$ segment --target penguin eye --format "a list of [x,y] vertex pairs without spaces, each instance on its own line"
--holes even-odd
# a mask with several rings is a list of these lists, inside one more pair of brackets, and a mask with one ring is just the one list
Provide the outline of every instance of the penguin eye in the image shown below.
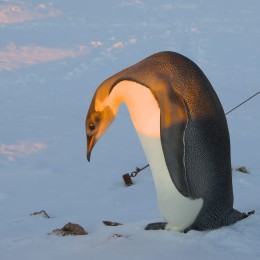
[[95,125],[91,123],[89,126],[89,128],[91,131],[95,130]]

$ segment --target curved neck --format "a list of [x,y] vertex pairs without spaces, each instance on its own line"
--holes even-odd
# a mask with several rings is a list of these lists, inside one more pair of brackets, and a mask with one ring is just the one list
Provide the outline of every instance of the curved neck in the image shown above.
[[121,103],[125,103],[129,111],[132,121],[137,132],[146,136],[159,137],[160,135],[160,110],[157,102],[150,90],[146,87],[142,85],[135,82],[131,81],[124,80],[117,84],[113,89],[109,97],[108,104],[116,115],[118,110]]

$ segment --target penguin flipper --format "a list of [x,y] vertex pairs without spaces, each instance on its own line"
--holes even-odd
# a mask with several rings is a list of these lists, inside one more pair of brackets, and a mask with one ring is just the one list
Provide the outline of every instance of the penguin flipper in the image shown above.
[[177,189],[183,196],[187,197],[191,197],[190,194],[186,175],[184,161],[185,163],[185,130],[188,123],[189,117],[189,112],[188,107],[183,97],[177,93],[173,91],[169,97],[168,102],[160,102],[161,114],[160,124],[161,138],[161,142],[166,164],[171,178],[174,184]]

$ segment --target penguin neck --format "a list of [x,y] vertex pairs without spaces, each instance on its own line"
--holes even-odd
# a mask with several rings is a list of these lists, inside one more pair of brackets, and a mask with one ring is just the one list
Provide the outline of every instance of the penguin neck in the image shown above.
[[108,103],[116,115],[119,107],[122,103],[125,103],[128,109],[134,126],[138,134],[141,134],[148,137],[160,137],[160,111],[159,106],[155,98],[151,92],[149,88],[138,83],[131,81],[124,80],[120,82],[114,87],[109,96]]

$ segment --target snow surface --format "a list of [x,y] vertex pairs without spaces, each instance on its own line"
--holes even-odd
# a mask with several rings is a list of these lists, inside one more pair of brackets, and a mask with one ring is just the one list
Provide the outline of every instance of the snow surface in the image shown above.
[[[91,163],[86,162],[85,151],[86,147],[84,123],[89,104],[96,87],[106,78],[157,51],[168,50],[180,52],[195,61],[210,79],[227,111],[259,90],[260,60],[259,42],[260,38],[260,2],[256,0],[183,1],[179,0],[113,0],[109,1],[57,0],[0,0],[0,218],[0,260],[22,259],[26,260],[37,259],[167,259],[260,259],[260,212],[259,119],[259,96],[227,116],[230,130],[232,149],[232,164],[234,168],[245,166],[251,174],[233,173],[235,207],[242,211],[256,210],[256,214],[234,225],[213,231],[201,232],[192,231],[186,234],[163,231],[143,231],[147,223],[161,220],[157,206],[153,181],[148,168],[135,179],[133,186],[125,188],[121,175],[147,163],[126,109],[122,109],[111,128],[94,149]],[[68,222],[80,224],[88,231],[89,235],[60,237],[47,234],[54,229],[63,227]],[[116,227],[107,227],[102,224],[103,220],[119,221],[125,225]],[[44,209],[52,218],[47,219],[40,215],[29,216],[34,212]]]

